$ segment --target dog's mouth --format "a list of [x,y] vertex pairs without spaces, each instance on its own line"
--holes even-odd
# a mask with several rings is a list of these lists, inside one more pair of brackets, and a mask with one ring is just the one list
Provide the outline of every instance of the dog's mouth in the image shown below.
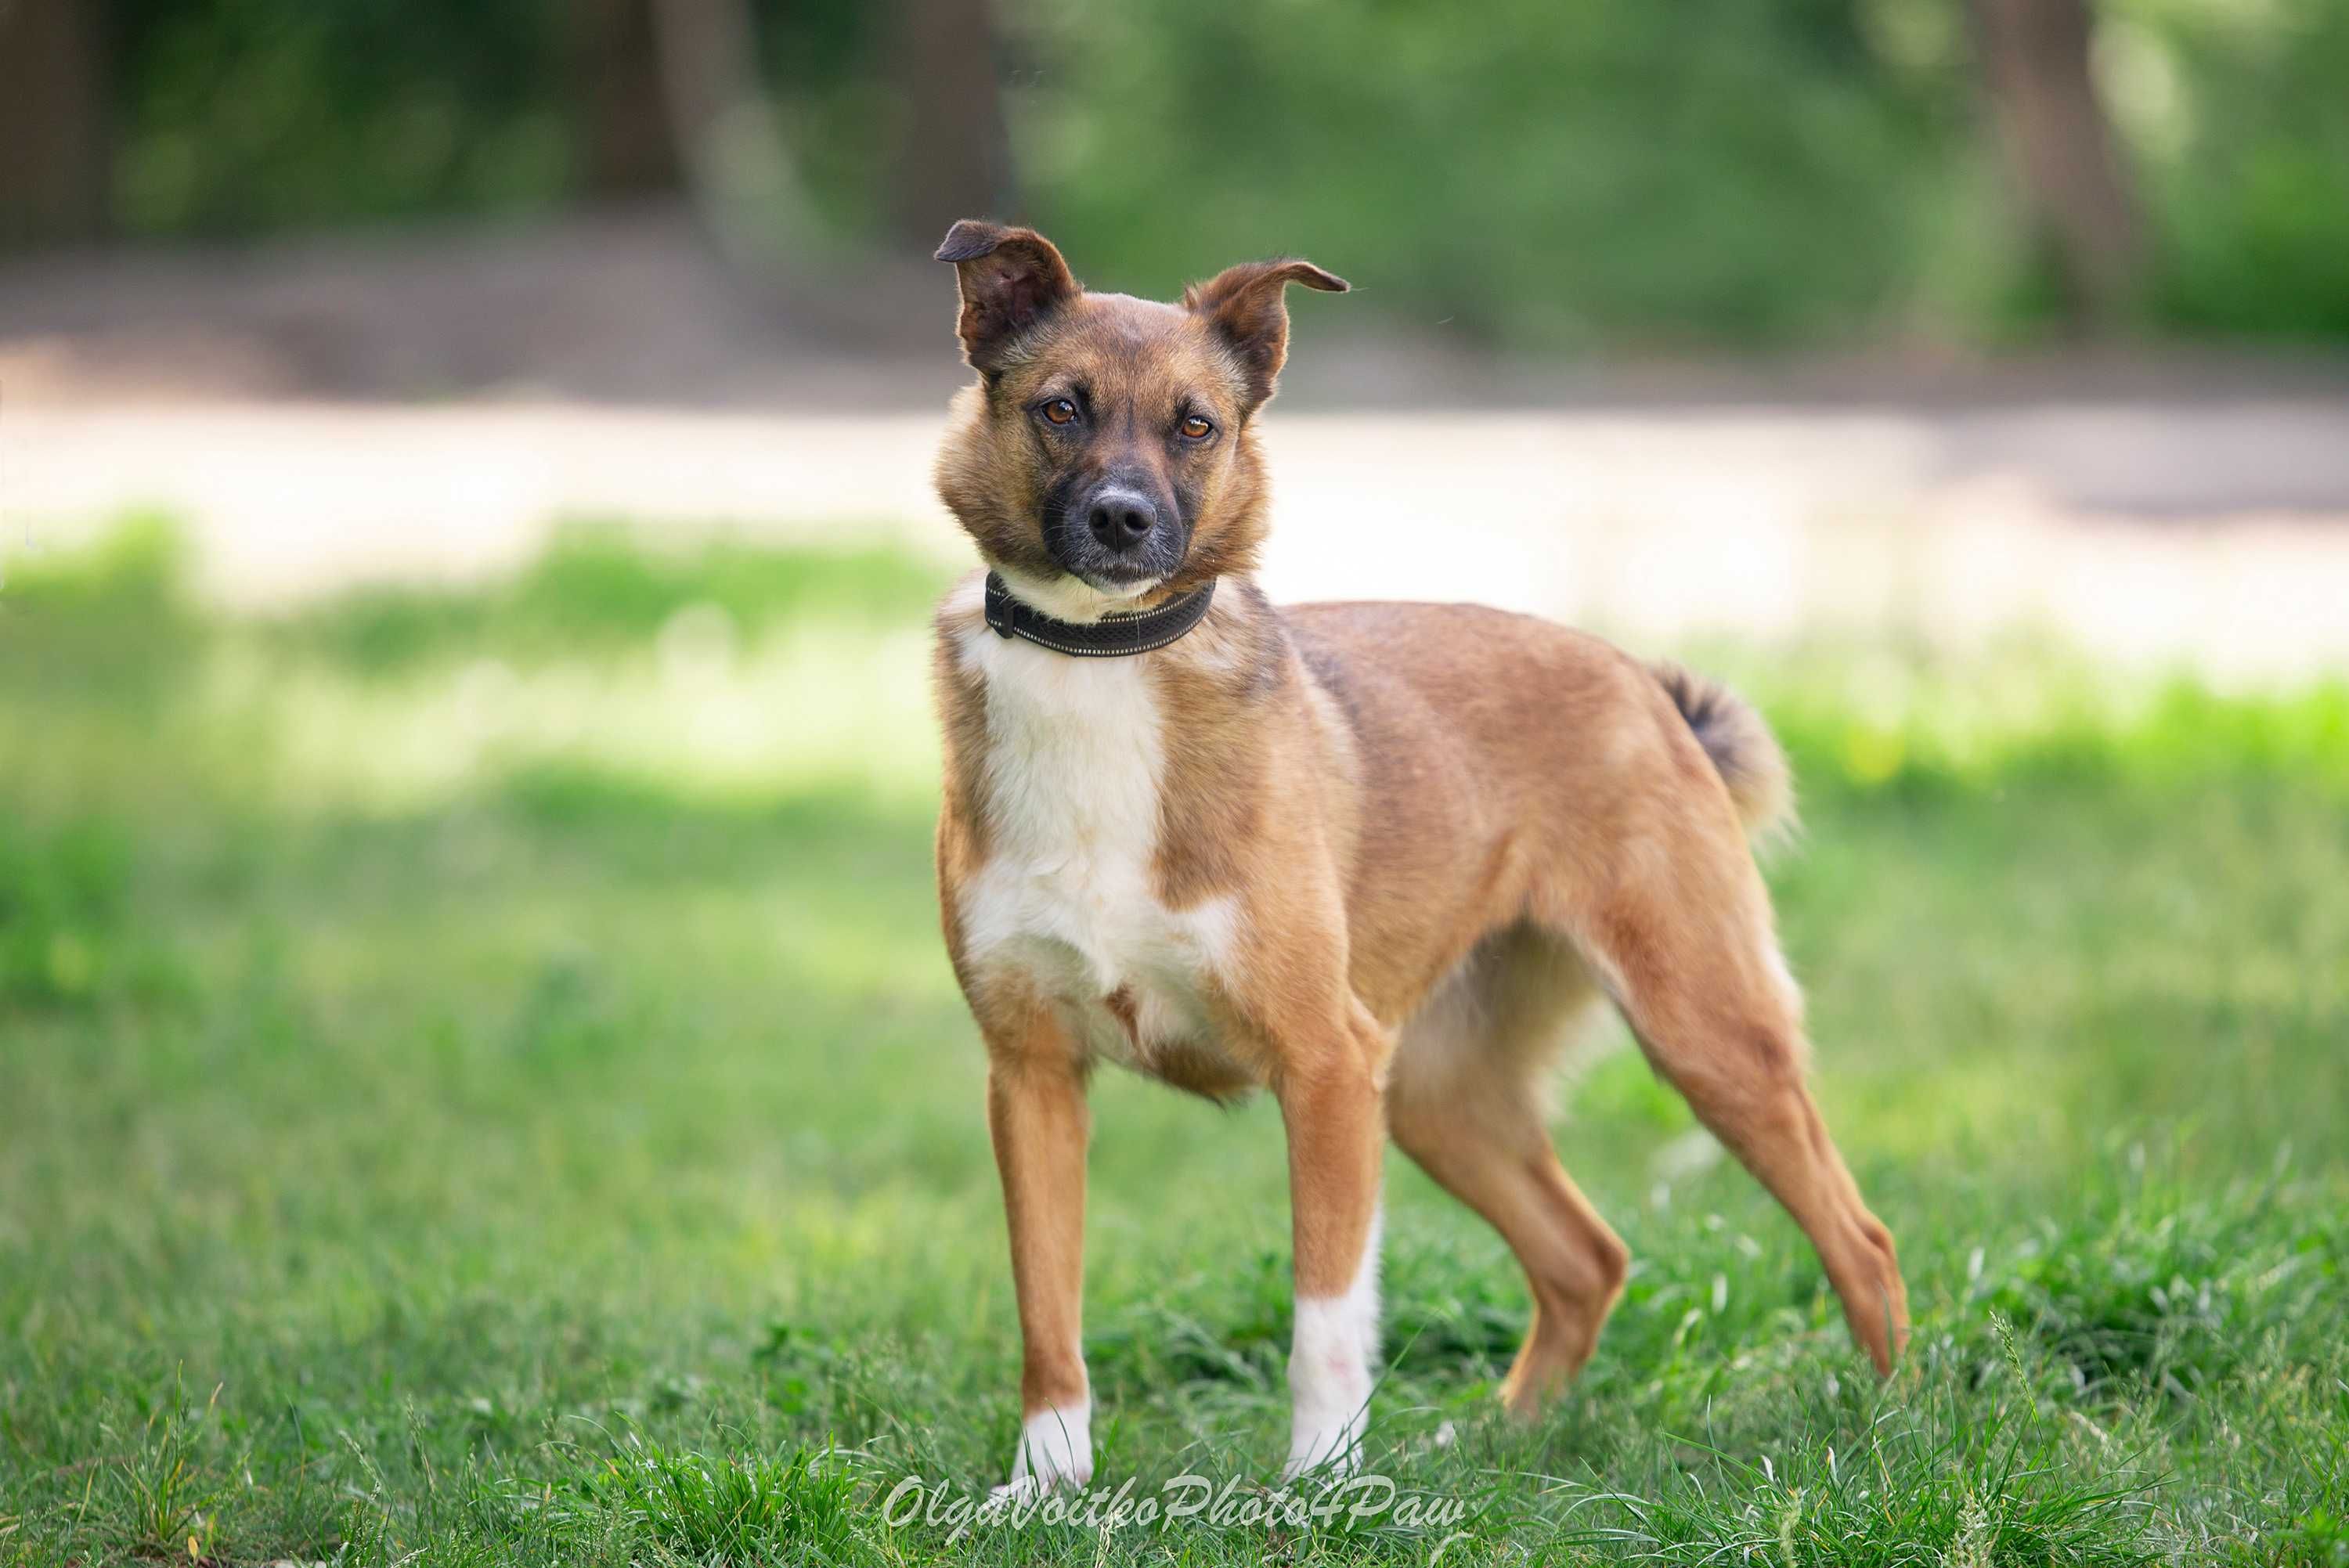
[[1122,599],[1138,598],[1164,581],[1167,573],[1142,564],[1117,563],[1092,571],[1081,571],[1072,573],[1088,585],[1106,594]]
[[1056,566],[1070,578],[1105,596],[1123,601],[1140,597],[1168,580],[1180,569],[1185,550],[1173,539],[1156,540],[1143,548],[1128,552],[1113,552],[1095,548],[1090,540],[1070,540],[1065,532],[1061,535],[1061,548],[1047,550]]

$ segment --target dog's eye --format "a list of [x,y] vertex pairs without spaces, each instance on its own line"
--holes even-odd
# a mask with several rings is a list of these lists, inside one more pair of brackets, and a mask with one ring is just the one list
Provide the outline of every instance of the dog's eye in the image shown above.
[[1050,423],[1057,426],[1065,426],[1077,418],[1078,409],[1072,400],[1065,397],[1052,399],[1042,407],[1043,417]]
[[1215,428],[1210,420],[1196,415],[1191,415],[1183,419],[1179,426],[1180,432],[1187,440],[1202,440],[1213,433]]

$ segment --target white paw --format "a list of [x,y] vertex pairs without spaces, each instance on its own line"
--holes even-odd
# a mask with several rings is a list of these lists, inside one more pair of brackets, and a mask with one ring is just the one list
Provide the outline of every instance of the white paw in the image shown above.
[[[1056,1483],[1049,1483],[1031,1474],[1019,1477],[989,1490],[989,1501],[1015,1505],[1040,1500],[1054,1489]],[[1080,1482],[1058,1483],[1067,1490],[1073,1490]]]
[[994,1490],[993,1497],[1015,1501],[1027,1500],[1054,1490],[1080,1490],[1090,1483],[1093,1470],[1090,1436],[1090,1403],[1038,1411],[1026,1418],[1009,1483]]
[[[1363,1338],[1350,1336],[1333,1338],[1300,1333],[1299,1353],[1292,1357],[1290,1370],[1293,1405],[1292,1441],[1283,1477],[1286,1481],[1311,1472],[1343,1478],[1359,1468],[1372,1386]],[[1313,1304],[1299,1303],[1300,1321]]]
[[1365,1408],[1360,1406],[1349,1418],[1328,1424],[1298,1424],[1293,1433],[1290,1452],[1281,1475],[1284,1485],[1306,1477],[1339,1480],[1352,1476],[1361,1467],[1362,1441],[1367,1425]]

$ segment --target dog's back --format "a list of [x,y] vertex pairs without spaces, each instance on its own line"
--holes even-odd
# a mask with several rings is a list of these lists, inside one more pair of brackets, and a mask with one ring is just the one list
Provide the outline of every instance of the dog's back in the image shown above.
[[[1759,839],[1787,830],[1794,815],[1791,771],[1764,719],[1726,686],[1671,663],[1641,664],[1599,637],[1535,617],[1477,605],[1385,602],[1330,602],[1283,607],[1280,614],[1309,669],[1346,707],[1350,720],[1403,742],[1400,715],[1411,711],[1409,744],[1435,742],[1459,748],[1483,779],[1505,782],[1520,771],[1530,745],[1536,769],[1575,769],[1609,761],[1625,765],[1651,759],[1640,735],[1621,732],[1627,723],[1642,731],[1660,710],[1642,698],[1651,685],[1662,693],[1712,764],[1748,831]],[[1555,739],[1563,754],[1552,755],[1544,740]]]

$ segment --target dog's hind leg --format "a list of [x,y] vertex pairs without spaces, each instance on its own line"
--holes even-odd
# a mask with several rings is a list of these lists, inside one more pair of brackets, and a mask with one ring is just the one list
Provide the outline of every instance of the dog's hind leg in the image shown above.
[[1530,1417],[1587,1362],[1622,1288],[1629,1251],[1577,1188],[1559,1163],[1544,1126],[1542,1084],[1578,1014],[1588,1010],[1598,995],[1578,964],[1549,937],[1521,931],[1495,939],[1478,953],[1404,1031],[1389,1090],[1390,1128],[1398,1144],[1441,1185],[1492,1224],[1519,1258],[1533,1297],[1533,1319],[1501,1393],[1511,1412]]
[[[1584,954],[1614,995],[1655,1069],[1680,1090],[1698,1117],[1797,1220],[1816,1248],[1839,1296],[1851,1332],[1881,1373],[1889,1373],[1909,1332],[1905,1292],[1890,1233],[1866,1206],[1805,1084],[1807,1046],[1801,1029],[1800,999],[1777,948],[1763,883],[1744,845],[1711,834],[1652,841],[1646,863],[1630,862],[1604,892],[1570,917]],[[1654,841],[1671,844],[1668,857],[1652,855]]]

